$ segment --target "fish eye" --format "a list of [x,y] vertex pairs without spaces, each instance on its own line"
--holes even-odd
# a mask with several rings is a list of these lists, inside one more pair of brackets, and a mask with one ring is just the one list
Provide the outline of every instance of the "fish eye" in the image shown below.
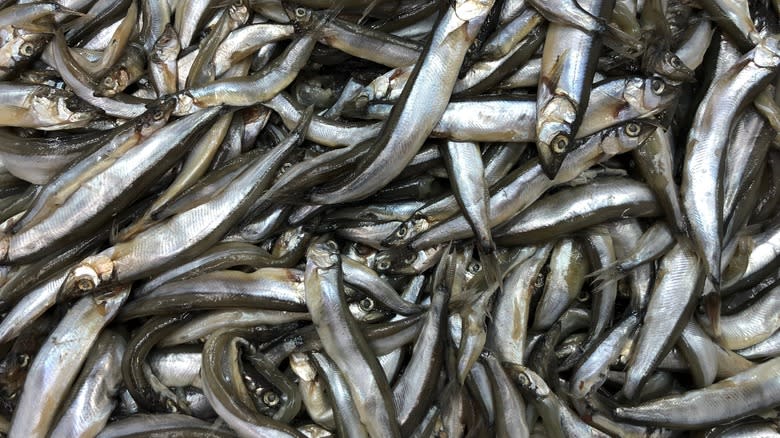
[[416,254],[412,253],[403,260],[404,263],[406,264],[410,264],[414,262],[416,260],[417,256]]
[[369,312],[373,310],[375,306],[375,304],[374,300],[368,297],[361,299],[359,303],[359,307],[362,311],[366,312]]
[[568,146],[569,142],[568,138],[562,135],[558,135],[552,142],[552,146],[553,152],[557,154],[561,154],[565,152]]
[[82,278],[76,281],[76,285],[78,289],[84,291],[91,290],[95,288],[95,285],[93,281],[87,278]]
[[653,79],[651,83],[651,87],[653,92],[657,94],[658,94],[662,93],[665,87],[665,82],[659,79]]
[[330,240],[325,243],[325,244],[328,248],[334,251],[338,250],[338,247],[335,241]]
[[629,123],[625,125],[625,133],[631,137],[635,137],[639,135],[641,131],[641,128],[639,124],[632,122]]
[[472,273],[478,273],[482,268],[481,264],[477,262],[473,262],[469,265],[468,270]]
[[23,368],[27,367],[30,361],[30,356],[27,354],[20,354],[16,357],[19,367]]
[[673,67],[678,68],[682,67],[682,63],[680,59],[675,55],[672,54],[670,58],[670,62]]
[[179,408],[173,400],[168,399],[165,403],[169,413],[177,413],[179,412]]
[[268,391],[263,394],[262,398],[262,402],[266,405],[270,407],[273,407],[279,404],[280,400],[280,397],[275,392],[271,391]]
[[114,85],[114,79],[110,77],[106,77],[103,81],[103,85],[108,88],[112,88]]
[[34,54],[35,50],[32,44],[28,43],[24,43],[20,48],[20,53],[25,56],[31,56]]
[[305,18],[306,16],[306,9],[301,7],[300,7],[295,9],[295,14],[297,18]]
[[402,238],[406,236],[408,231],[406,226],[404,225],[403,225],[397,230],[396,235],[400,238]]
[[527,387],[531,386],[531,381],[525,373],[519,373],[516,377],[517,380],[520,386]]
[[380,270],[388,270],[390,267],[390,262],[387,260],[382,260],[377,263],[377,268]]
[[163,111],[157,110],[153,115],[154,120],[159,120],[163,119],[164,115]]

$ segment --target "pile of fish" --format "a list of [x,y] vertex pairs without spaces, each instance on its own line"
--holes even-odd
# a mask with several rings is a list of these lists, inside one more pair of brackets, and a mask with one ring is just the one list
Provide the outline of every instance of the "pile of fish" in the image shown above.
[[0,1],[0,432],[9,437],[559,437],[778,436],[780,388],[780,2],[755,0],[193,0],[64,0],[56,2]]

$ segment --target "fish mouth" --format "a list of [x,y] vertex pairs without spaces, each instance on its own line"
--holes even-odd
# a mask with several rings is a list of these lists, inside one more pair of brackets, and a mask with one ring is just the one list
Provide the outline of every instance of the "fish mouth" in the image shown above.
[[543,171],[549,179],[554,179],[559,171],[565,158],[571,149],[573,141],[569,132],[563,131],[556,131],[550,138],[552,139],[548,142],[544,142],[541,138],[537,142],[537,147],[539,155],[539,161]]

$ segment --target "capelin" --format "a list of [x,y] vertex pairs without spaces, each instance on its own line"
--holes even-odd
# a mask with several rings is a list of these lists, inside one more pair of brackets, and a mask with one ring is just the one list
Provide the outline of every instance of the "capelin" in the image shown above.
[[539,119],[537,123],[537,147],[539,154],[540,163],[546,175],[551,179],[555,177],[566,155],[574,147],[574,124],[577,118],[577,110],[573,101],[565,96],[557,95],[551,99],[539,113]]
[[196,105],[195,99],[189,94],[188,90],[184,90],[177,93],[172,96],[176,101],[176,104],[173,113],[174,116],[184,116],[195,112],[201,108]]
[[109,281],[112,276],[114,268],[113,261],[107,255],[94,255],[86,258],[69,272],[60,290],[58,297],[58,301],[67,301],[79,297],[96,289],[103,283]]
[[378,253],[376,258],[377,262],[376,267],[378,271],[392,271],[406,267],[413,264],[417,259],[418,255],[417,251],[412,250],[408,248],[402,247],[400,248],[392,248]]
[[107,74],[98,85],[98,89],[94,92],[95,96],[106,97],[113,97],[121,90],[128,81],[128,74],[123,68]]
[[7,235],[3,235],[0,239],[0,263],[4,263],[8,261],[7,260],[9,250],[10,242],[10,237]]
[[754,50],[754,58],[753,62],[760,67],[771,68],[776,68],[780,60],[780,37],[776,36],[772,36],[761,40]]
[[338,264],[340,259],[337,244],[333,241],[327,241],[325,242],[318,242],[311,245],[307,252],[307,257],[308,261],[318,268],[325,269],[333,267]]
[[151,135],[164,125],[171,115],[175,108],[176,104],[176,99],[168,97],[147,106],[147,112],[137,120],[137,131],[144,137]]
[[704,310],[712,335],[718,338],[721,334],[720,320],[721,316],[721,298],[719,292],[714,292],[704,295],[702,298],[702,303]]
[[[538,147],[539,159],[542,170],[549,179],[554,179],[559,171],[564,159],[569,151],[572,140],[568,134],[564,131],[548,125],[544,125],[543,130],[549,126],[551,132],[554,132],[553,136],[549,143],[546,143],[541,140],[541,134],[537,143]],[[565,126],[559,125],[562,129]]]
[[391,247],[395,248],[404,246],[410,244],[413,239],[420,234],[430,228],[430,223],[425,219],[421,217],[414,217],[406,221],[405,221],[393,231],[394,232],[382,241],[382,245],[386,247]]
[[156,42],[155,42],[150,55],[150,62],[155,63],[162,63],[173,58],[174,59],[177,57],[181,50],[181,46],[178,35],[175,29],[171,23],[167,23],[162,33]]
[[689,82],[695,82],[695,73],[683,63],[677,55],[671,52],[666,51],[654,67],[655,72],[672,81]]
[[73,271],[73,282],[76,288],[82,291],[89,291],[95,288],[100,283],[100,279],[96,271],[91,266],[78,266]]
[[105,114],[103,111],[90,105],[75,97],[68,97],[57,101],[57,116],[61,118],[63,122],[68,122],[73,124],[80,123],[85,123]]

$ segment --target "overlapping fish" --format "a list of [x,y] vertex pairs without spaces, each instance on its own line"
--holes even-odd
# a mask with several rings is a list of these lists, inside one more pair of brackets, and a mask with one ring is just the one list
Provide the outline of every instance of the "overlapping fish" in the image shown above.
[[49,1],[1,0],[0,5],[0,435],[12,438],[81,437],[698,437],[780,437],[780,2],[764,0],[73,0]]

